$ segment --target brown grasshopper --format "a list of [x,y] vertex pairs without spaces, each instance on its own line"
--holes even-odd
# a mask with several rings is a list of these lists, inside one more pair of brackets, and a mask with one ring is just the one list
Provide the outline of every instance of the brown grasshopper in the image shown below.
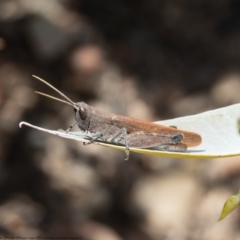
[[36,93],[40,94],[71,105],[74,109],[76,122],[65,131],[67,132],[73,128],[73,126],[78,125],[79,129],[83,131],[91,134],[90,142],[88,144],[98,141],[126,146],[125,152],[126,154],[125,160],[128,160],[130,151],[129,148],[139,148],[143,149],[150,148],[155,148],[164,151],[183,152],[187,150],[187,147],[191,147],[198,146],[202,140],[200,135],[196,133],[179,129],[175,127],[167,126],[162,125],[150,122],[128,117],[105,112],[96,109],[83,102],[74,102],[61,92],[46,81],[36,76],[32,76],[44,83],[64,97],[67,101],[62,100],[43,93],[37,92]]

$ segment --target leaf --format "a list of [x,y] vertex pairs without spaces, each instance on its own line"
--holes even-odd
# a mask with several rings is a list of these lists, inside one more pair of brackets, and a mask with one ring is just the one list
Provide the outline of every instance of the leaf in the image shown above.
[[[239,133],[240,111],[240,104],[236,104],[230,106],[210,111],[204,112],[200,114],[157,122],[157,123],[168,126],[173,125],[181,129],[195,132],[201,135],[202,139],[202,144],[193,148],[188,148],[186,152],[171,152],[148,149],[144,149],[130,148],[131,151],[146,154],[151,154],[161,156],[184,158],[213,158],[226,157],[240,155],[240,137]],[[77,132],[69,132],[67,133],[59,131],[54,131],[38,127],[25,122],[21,122],[20,127],[24,125],[55,135],[62,137],[84,142],[89,142],[89,135],[79,131]],[[119,146],[99,141],[95,143],[98,144],[116,149],[125,150],[125,146]]]
[[220,217],[218,221],[220,221],[226,217],[228,215],[234,210],[235,210],[240,203],[240,191],[235,195],[233,195],[229,197],[225,203],[221,213]]

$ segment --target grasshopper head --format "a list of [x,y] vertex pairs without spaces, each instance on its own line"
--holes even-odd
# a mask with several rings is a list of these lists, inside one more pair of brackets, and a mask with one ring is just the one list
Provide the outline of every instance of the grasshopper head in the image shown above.
[[88,105],[84,102],[76,102],[74,108],[75,114],[75,118],[77,122],[78,127],[83,131],[87,131],[88,127],[89,127],[90,119],[90,115],[91,113],[89,105]]

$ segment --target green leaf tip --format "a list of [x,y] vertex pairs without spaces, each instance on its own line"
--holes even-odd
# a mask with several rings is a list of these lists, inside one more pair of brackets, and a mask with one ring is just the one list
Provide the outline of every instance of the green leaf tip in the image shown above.
[[235,195],[230,196],[227,200],[224,205],[220,216],[218,221],[221,221],[222,220],[234,210],[237,208],[240,203],[240,191],[237,191],[239,192]]

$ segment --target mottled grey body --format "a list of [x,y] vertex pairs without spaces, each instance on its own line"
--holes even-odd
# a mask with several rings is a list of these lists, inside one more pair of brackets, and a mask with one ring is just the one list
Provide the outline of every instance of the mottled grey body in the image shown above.
[[91,142],[93,142],[97,140],[101,140],[105,142],[117,144],[126,146],[126,156],[128,159],[129,151],[129,147],[142,148],[158,148],[159,150],[178,151],[185,151],[187,146],[183,144],[179,145],[175,145],[181,143],[184,138],[184,134],[180,132],[175,128],[163,126],[145,121],[104,112],[98,110],[90,106],[83,102],[75,103],[79,107],[79,111],[75,110],[76,114],[75,115],[78,127],[83,131],[90,132],[93,136]]

